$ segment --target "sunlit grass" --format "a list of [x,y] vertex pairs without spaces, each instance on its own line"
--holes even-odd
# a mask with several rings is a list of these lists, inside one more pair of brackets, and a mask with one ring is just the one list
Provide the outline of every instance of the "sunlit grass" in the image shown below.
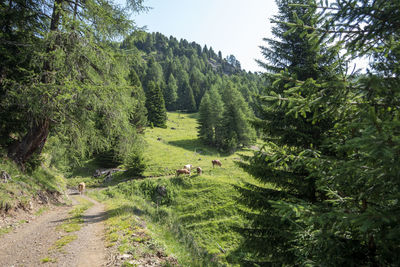
[[[140,180],[135,179],[122,183],[96,194],[98,198],[104,201],[115,211],[125,214],[113,217],[110,221],[114,226],[109,229],[109,242],[113,244],[119,244],[121,253],[129,250],[127,244],[121,241],[121,236],[126,236],[120,228],[125,224],[121,216],[131,216],[135,218],[134,209],[141,210],[148,223],[149,235],[163,246],[167,252],[177,256],[180,263],[184,266],[218,265],[218,262],[225,264],[234,265],[235,251],[241,241],[241,236],[233,229],[245,224],[244,220],[239,214],[236,198],[240,196],[233,186],[238,186],[243,182],[259,184],[254,179],[235,164],[240,158],[239,154],[252,155],[252,150],[243,150],[231,155],[223,154],[216,149],[204,145],[197,139],[197,114],[190,114],[168,113],[167,129],[155,128],[146,130],[145,137],[147,145],[144,154],[146,163],[148,167],[144,175],[151,178]],[[198,176],[194,170],[189,177],[185,176],[175,177],[175,171],[187,164],[191,164],[195,167],[202,167],[203,175]],[[168,196],[163,198],[156,195],[158,185],[167,188]],[[222,163],[222,167],[212,168],[212,159],[219,159]]]
[[77,239],[77,235],[65,235],[55,242],[54,246],[51,248],[54,249],[61,250],[62,248],[71,242]]
[[72,209],[69,213],[71,216],[65,222],[58,226],[57,227],[58,230],[62,230],[67,233],[78,231],[81,229],[83,222],[84,222],[82,217],[84,212],[89,208],[94,205],[93,203],[81,197],[77,197],[76,199],[78,200],[80,204],[79,204]]

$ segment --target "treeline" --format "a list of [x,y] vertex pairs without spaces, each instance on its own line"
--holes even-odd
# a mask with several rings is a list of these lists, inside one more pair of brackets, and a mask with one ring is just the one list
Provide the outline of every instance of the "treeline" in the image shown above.
[[240,62],[232,55],[223,58],[221,52],[215,53],[213,49],[206,46],[202,48],[199,44],[182,39],[179,41],[172,36],[168,38],[160,33],[136,32],[123,41],[120,47],[125,50],[140,56],[131,65],[131,76],[138,76],[144,91],[147,97],[146,104],[149,122],[154,126],[165,127],[166,119],[164,104],[168,111],[180,110],[190,112],[200,111],[199,128],[199,136],[205,143],[230,153],[240,147],[248,145],[254,141],[255,134],[248,121],[253,116],[256,105],[255,95],[259,93],[258,89],[265,86],[266,80],[258,74],[245,71],[241,69]]
[[160,33],[136,32],[122,42],[121,48],[132,53],[141,53],[142,57],[134,62],[131,66],[134,71],[139,77],[145,91],[147,91],[148,85],[151,81],[159,85],[162,92],[166,108],[169,111],[181,110],[190,112],[194,112],[198,111],[202,97],[211,86],[223,80],[231,80],[238,85],[238,88],[248,103],[253,104],[253,96],[258,90],[263,81],[258,74],[245,71],[241,69],[240,62],[232,55],[223,58],[220,50],[217,55],[213,49],[206,46],[202,47],[199,44],[182,39],[179,41],[174,37],[170,36],[169,38]]
[[[245,240],[239,250],[243,257],[243,265],[266,266],[397,266],[400,261],[399,197],[400,193],[400,75],[399,71],[400,47],[400,2],[381,0],[371,1],[339,0],[328,6],[328,2],[301,0],[276,0],[280,12],[270,21],[275,25],[272,30],[274,39],[265,39],[266,45],[261,49],[266,61],[259,61],[265,68],[270,84],[259,97],[260,102],[258,116],[252,123],[263,136],[266,144],[251,157],[244,157],[245,161],[238,163],[264,186],[247,184],[237,188],[241,194],[240,203],[247,207],[241,211],[250,223],[240,230]],[[367,57],[373,60],[365,74],[356,72],[350,60],[359,57]]]

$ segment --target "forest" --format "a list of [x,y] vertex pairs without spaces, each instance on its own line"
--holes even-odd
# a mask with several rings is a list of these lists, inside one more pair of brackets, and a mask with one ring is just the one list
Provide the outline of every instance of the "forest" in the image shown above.
[[[128,0],[125,8],[107,0],[9,0],[0,2],[0,158],[14,163],[22,173],[32,175],[46,164],[67,175],[92,158],[104,168],[123,168],[129,179],[143,178],[150,168],[145,156],[149,147],[145,139],[155,129],[165,130],[183,114],[196,119],[196,137],[204,152],[208,149],[220,157],[236,155],[233,164],[256,181],[243,179],[228,185],[234,189],[234,216],[240,213],[240,224],[232,224],[228,230],[238,234],[240,242],[226,259],[226,264],[245,266],[397,266],[400,261],[400,45],[400,2],[393,0],[338,0],[334,1],[300,0],[275,0],[279,11],[271,20],[273,38],[263,38],[262,57],[256,61],[265,71],[252,73],[244,70],[234,55],[223,56],[221,51],[183,39],[144,31],[135,25],[134,15],[147,10],[143,0]],[[360,58],[370,60],[367,69],[362,71],[353,63]],[[235,171],[231,176],[245,175]]]

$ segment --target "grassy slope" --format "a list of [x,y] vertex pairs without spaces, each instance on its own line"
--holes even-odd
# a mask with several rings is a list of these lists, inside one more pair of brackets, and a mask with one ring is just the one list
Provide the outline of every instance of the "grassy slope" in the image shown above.
[[[229,156],[220,155],[217,150],[204,146],[197,138],[197,123],[195,118],[196,114],[188,114],[168,113],[167,129],[154,128],[146,131],[147,146],[145,152],[145,156],[148,167],[145,173],[147,177],[157,176],[157,178],[149,178],[141,180],[134,180],[122,183],[101,192],[99,198],[106,199],[113,206],[122,198],[126,200],[131,200],[131,210],[139,209],[151,217],[154,232],[159,240],[173,253],[177,256],[181,263],[185,265],[199,265],[210,264],[215,261],[232,264],[237,254],[233,253],[240,241],[240,236],[232,228],[242,224],[243,220],[238,214],[235,198],[238,195],[233,186],[243,181],[255,182],[250,176],[235,165],[233,161],[239,159],[237,153]],[[203,170],[202,176],[192,173],[191,177],[175,177],[175,170],[184,166],[186,164],[191,164],[195,167],[200,166]],[[165,185],[168,193],[167,197],[161,198],[156,191],[157,185]],[[212,168],[211,160],[219,158],[222,163],[222,168],[217,167]],[[177,244],[177,239],[188,249],[182,252],[182,244]],[[187,255],[188,251],[193,255],[198,254],[197,259]],[[116,175],[116,179],[126,179],[121,173],[121,176]],[[248,151],[241,151],[242,154],[252,153]],[[143,197],[149,201],[142,201]]]
[[6,171],[11,176],[12,180],[6,183],[0,183],[0,211],[2,211],[17,208],[28,208],[30,200],[34,197],[37,197],[40,192],[47,192],[51,193],[56,192],[63,192],[65,189],[66,183],[63,177],[57,172],[49,168],[43,167],[39,167],[37,170],[30,174],[21,172],[17,166],[11,161],[5,158],[0,158],[0,171]]

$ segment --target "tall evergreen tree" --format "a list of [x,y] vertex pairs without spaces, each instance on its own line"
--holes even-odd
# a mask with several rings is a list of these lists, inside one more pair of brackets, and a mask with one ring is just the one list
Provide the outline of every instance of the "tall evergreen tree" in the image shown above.
[[167,117],[165,105],[162,92],[158,84],[157,84],[152,81],[150,81],[148,85],[148,89],[146,92],[146,106],[148,113],[148,120],[150,124],[151,122],[154,126],[159,127],[165,128],[166,127],[166,123]]
[[133,68],[131,68],[130,71],[129,78],[130,84],[133,88],[131,95],[134,100],[133,111],[132,111],[130,120],[131,122],[136,128],[139,133],[143,133],[144,129],[144,128],[147,124],[147,112],[145,106],[145,101],[146,99],[144,91],[142,87],[142,85],[138,76]]
[[[252,224],[244,231],[253,254],[251,260],[271,263],[293,265],[340,266],[395,266],[399,260],[399,247],[396,241],[400,238],[398,204],[399,188],[399,152],[398,95],[399,81],[398,77],[399,41],[392,38],[399,35],[399,12],[400,4],[396,1],[361,1],[351,0],[337,2],[332,6],[323,7],[328,14],[320,27],[301,17],[290,23],[286,36],[298,32],[316,46],[324,41],[324,36],[329,36],[333,41],[342,40],[331,49],[338,52],[343,46],[352,58],[362,54],[372,56],[375,61],[366,75],[354,77],[338,72],[326,72],[326,75],[307,76],[310,72],[305,69],[303,80],[298,80],[284,70],[275,81],[275,85],[283,82],[287,87],[278,94],[271,94],[265,97],[269,102],[269,106],[264,105],[265,110],[270,109],[271,103],[280,102],[287,114],[297,114],[318,126],[326,128],[324,133],[316,128],[315,140],[312,139],[314,131],[306,131],[299,128],[304,122],[289,125],[298,125],[295,132],[305,135],[294,141],[288,136],[283,139],[277,137],[268,149],[263,149],[249,159],[249,163],[241,165],[261,181],[272,184],[273,188],[248,185],[240,190],[244,201],[253,211],[246,213]],[[331,65],[342,68],[343,55]],[[306,3],[297,3],[292,8],[306,8]],[[265,123],[258,123],[269,133]],[[304,176],[302,183],[295,178]],[[315,8],[316,4],[311,2],[309,8]],[[329,69],[326,62],[323,69]]]
[[153,58],[155,57],[150,56],[147,63],[146,75],[145,75],[143,83],[146,85],[146,90],[149,83],[149,82],[153,82],[157,84],[161,85],[163,81],[163,71],[161,65]]
[[224,105],[224,110],[223,115],[219,124],[217,127],[216,132],[222,133],[215,139],[217,144],[226,151],[233,152],[239,147],[250,145],[255,139],[255,133],[251,126],[249,121],[252,117],[252,114],[243,98],[232,82],[228,81],[224,86],[222,92],[221,92]]
[[177,84],[176,80],[173,75],[172,72],[169,76],[167,85],[166,86],[164,92],[164,98],[166,106],[167,109],[171,111],[176,109],[176,102],[178,97],[177,92],[178,87]]
[[[276,201],[282,201],[289,204],[305,203],[314,209],[320,209],[327,194],[317,186],[318,181],[314,174],[308,159],[315,149],[320,149],[329,131],[333,126],[332,121],[334,117],[328,114],[315,123],[315,117],[317,113],[310,110],[300,113],[294,107],[299,107],[302,100],[308,96],[324,92],[329,93],[329,88],[322,88],[314,85],[317,80],[320,84],[336,74],[330,66],[332,62],[332,56],[322,42],[316,43],[309,39],[303,29],[296,29],[289,26],[301,22],[316,28],[319,18],[315,7],[305,7],[310,1],[300,0],[277,0],[277,5],[280,13],[271,20],[275,25],[272,30],[275,39],[264,39],[269,45],[261,48],[267,62],[259,62],[267,71],[267,76],[271,84],[260,98],[260,119],[256,120],[254,124],[264,135],[265,140],[270,142],[251,158],[245,157],[250,162],[238,164],[263,183],[267,184],[268,188],[248,184],[238,190],[242,193],[242,202],[249,206],[251,210],[244,213],[250,222],[249,227],[241,230],[245,238],[244,246],[253,256],[248,259],[271,264],[276,263],[292,265],[301,264],[297,254],[299,233],[298,228],[305,225],[293,223],[289,218],[284,216]],[[311,86],[298,88],[295,87],[297,79]],[[314,30],[309,30],[308,34],[319,34]],[[324,113],[321,105],[320,112]]]
[[211,102],[210,97],[208,92],[206,92],[201,101],[201,103],[199,109],[199,115],[198,124],[199,122],[198,131],[198,135],[201,140],[205,143],[211,145],[213,144],[214,135],[214,131],[211,118]]

